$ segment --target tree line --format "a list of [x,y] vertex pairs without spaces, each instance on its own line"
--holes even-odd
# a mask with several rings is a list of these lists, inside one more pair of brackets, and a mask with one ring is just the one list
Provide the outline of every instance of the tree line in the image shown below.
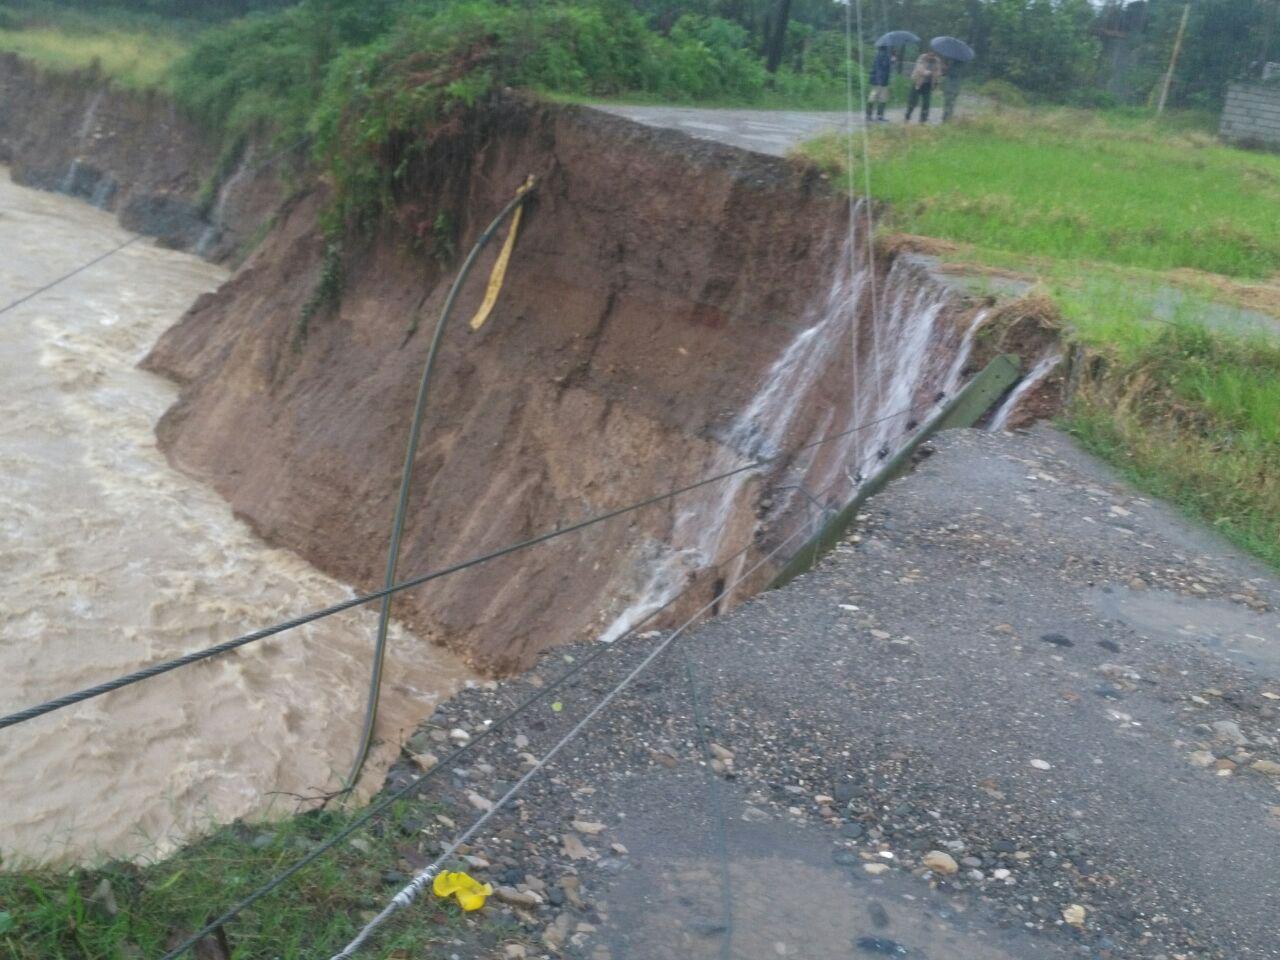
[[[578,48],[554,53],[568,64],[567,73],[604,66],[602,79],[568,77],[575,92],[609,93],[626,71],[616,57],[634,56],[629,82],[646,91],[675,97],[749,100],[772,88],[792,95],[837,90],[844,69],[843,0],[487,0],[503,19],[512,11],[539,7],[578,8],[580,21],[598,17],[612,29],[586,36],[573,23],[543,40],[551,45],[597,43],[600,57]],[[1098,6],[1088,0],[862,0],[863,45],[890,29],[909,29],[925,39],[948,34],[966,40],[978,54],[970,75],[1011,84],[1032,97],[1083,105],[1141,104],[1149,100],[1165,74],[1185,0],[1107,0]],[[1190,5],[1186,34],[1171,93],[1171,105],[1206,108],[1220,103],[1228,81],[1255,72],[1259,63],[1280,58],[1280,0],[1195,0]],[[345,45],[366,42],[401,16],[430,14],[468,6],[473,0],[60,0],[63,6],[100,9],[110,7],[159,15],[217,21],[246,17],[278,17],[290,7],[295,23],[311,16],[324,36],[320,58]],[[676,50],[674,75],[660,78],[661,69],[645,59],[647,52]],[[642,44],[633,35],[637,28],[653,34]]]

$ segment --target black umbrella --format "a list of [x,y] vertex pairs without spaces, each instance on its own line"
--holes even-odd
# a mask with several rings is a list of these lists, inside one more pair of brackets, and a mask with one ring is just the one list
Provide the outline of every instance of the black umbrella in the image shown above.
[[895,30],[885,34],[875,42],[876,47],[883,47],[900,48],[910,44],[921,44],[921,38],[907,30]]
[[964,62],[972,61],[976,55],[970,46],[961,40],[951,37],[943,36],[934,38],[930,43],[930,48],[942,57],[955,61]]

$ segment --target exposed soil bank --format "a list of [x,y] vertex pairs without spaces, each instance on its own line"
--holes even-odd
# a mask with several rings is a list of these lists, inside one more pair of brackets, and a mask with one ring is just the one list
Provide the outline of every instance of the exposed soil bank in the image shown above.
[[[511,99],[475,118],[413,168],[400,211],[409,224],[456,223],[456,250],[463,251],[530,172],[540,180],[495,315],[477,335],[464,327],[484,288],[478,279],[463,296],[436,372],[401,565],[406,573],[432,570],[776,450],[781,427],[786,448],[888,413],[890,401],[925,402],[950,375],[969,312],[958,298],[904,262],[882,272],[881,337],[901,327],[897,343],[877,342],[864,295],[865,247],[847,239],[848,207],[819,176],[778,160],[641,127],[591,110],[533,104]],[[324,192],[318,188],[289,202],[271,233],[225,287],[200,301],[157,345],[146,365],[180,381],[183,394],[160,426],[161,443],[175,463],[211,482],[268,540],[291,547],[328,572],[363,587],[379,586],[406,430],[428,336],[453,275],[429,229],[390,231],[362,245],[348,241],[342,304],[300,324],[324,266],[325,241],[316,223]],[[727,557],[752,543],[771,545],[805,519],[803,499],[754,481],[638,513],[412,592],[401,605],[414,627],[489,669],[517,668],[546,646],[595,635],[701,571],[707,576],[685,605],[705,603]],[[864,444],[884,445],[912,424],[904,418],[848,443],[808,452],[787,477],[833,502],[849,493],[832,486]],[[851,331],[860,369],[849,369]],[[684,567],[669,562],[672,549],[686,554]]]
[[254,168],[254,156],[267,153],[250,145],[222,159],[219,145],[188,120],[163,93],[119,90],[94,72],[64,74],[47,72],[13,54],[0,53],[0,162],[10,163],[13,180],[23,185],[71,194],[117,214],[123,227],[156,238],[169,247],[194,250],[213,260],[229,260],[252,239],[277,205],[283,192],[279,163],[266,163]]

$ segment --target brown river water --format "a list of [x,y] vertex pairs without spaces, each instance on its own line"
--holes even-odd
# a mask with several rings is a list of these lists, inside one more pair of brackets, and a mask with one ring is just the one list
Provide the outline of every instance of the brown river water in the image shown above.
[[[212,490],[172,469],[156,446],[153,425],[177,395],[173,384],[135,368],[152,343],[197,296],[225,280],[224,269],[143,241],[0,317],[0,714],[25,706],[349,597],[352,591],[295,556],[261,542]],[[325,620],[0,732],[0,856],[5,866],[160,855],[218,823],[293,812],[296,796],[336,788],[349,766],[361,720],[376,614],[372,607]],[[0,166],[0,304],[10,300],[107,250],[128,236],[110,215],[71,199],[15,186]],[[365,796],[378,786],[401,741],[439,700],[473,677],[456,657],[393,629],[375,750],[360,786]]]

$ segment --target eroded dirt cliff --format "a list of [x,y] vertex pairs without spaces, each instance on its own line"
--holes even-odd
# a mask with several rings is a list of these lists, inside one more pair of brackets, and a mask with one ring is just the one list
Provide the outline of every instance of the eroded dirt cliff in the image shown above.
[[192,249],[213,260],[234,259],[248,246],[275,209],[284,191],[282,178],[291,151],[275,153],[266,144],[236,143],[225,149],[189,120],[162,93],[120,90],[94,71],[52,74],[12,54],[0,53],[0,162],[8,163],[15,183],[66,193],[117,213],[123,226],[179,249]]
[[[760,453],[740,417],[767,385],[770,369],[824,309],[846,241],[848,208],[819,177],[783,162],[642,127],[595,112],[510,99],[480,115],[416,166],[403,204],[414,206],[409,223],[457,222],[456,249],[463,252],[529,173],[539,181],[495,314],[478,334],[464,324],[483,292],[483,268],[463,295],[437,370],[417,470],[401,568],[407,574],[439,568],[600,511],[640,499]],[[182,398],[160,425],[161,441],[175,464],[208,480],[270,541],[291,547],[322,568],[363,588],[379,586],[406,431],[427,340],[456,266],[400,228],[347,247],[341,305],[300,321],[324,268],[325,241],[316,223],[325,192],[318,188],[289,202],[269,236],[222,291],[203,299],[157,344],[146,365],[181,381]],[[516,668],[546,646],[594,635],[653,590],[662,555],[694,525],[717,531],[710,541],[698,533],[707,564],[684,609],[710,598],[721,561],[753,540],[768,543],[806,517],[793,496],[773,494],[767,478],[756,478],[728,500],[703,494],[648,509],[405,594],[397,609],[422,633],[463,652],[479,667]],[[800,358],[816,368],[795,387],[805,395],[767,398],[788,408],[788,433],[798,443],[849,424],[850,361],[844,348]],[[800,480],[834,476],[833,458],[818,450],[797,467]],[[943,344],[935,367],[951,363]]]

